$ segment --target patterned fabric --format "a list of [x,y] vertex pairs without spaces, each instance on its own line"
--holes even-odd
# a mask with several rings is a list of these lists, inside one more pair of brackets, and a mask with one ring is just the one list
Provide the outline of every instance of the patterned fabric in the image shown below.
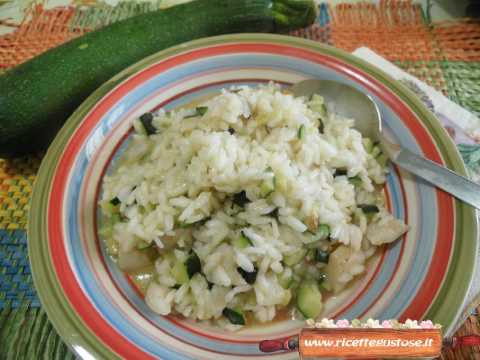
[[[324,4],[320,5],[320,13],[317,23],[308,28],[293,32],[292,35],[312,39],[350,51],[364,45],[437,89],[468,110],[480,117],[480,23],[469,20],[437,23],[430,23],[419,5],[414,5],[409,1],[389,1],[385,0],[376,5],[367,3],[339,5],[335,7]],[[0,160],[0,359],[69,359],[73,357],[51,326],[42,310],[34,289],[27,257],[26,227],[29,201],[36,172],[41,160],[41,155],[11,160]],[[27,60],[50,48],[90,31],[131,16],[160,8],[161,0],[154,2],[123,2],[114,7],[93,1],[82,1],[82,7],[62,7],[46,10],[38,2],[26,10],[25,19],[19,26],[6,21],[2,23],[16,27],[14,32],[0,37],[0,72]],[[474,142],[460,145],[459,149],[468,167],[473,171],[480,171],[480,145]],[[480,358],[478,347],[444,351],[443,359],[465,359]],[[480,334],[478,312],[468,319],[456,335]]]

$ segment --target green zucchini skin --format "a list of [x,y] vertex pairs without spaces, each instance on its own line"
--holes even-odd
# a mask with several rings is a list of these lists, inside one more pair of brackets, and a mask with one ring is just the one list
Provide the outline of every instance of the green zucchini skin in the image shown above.
[[165,48],[198,38],[229,33],[254,32],[285,32],[294,28],[306,26],[313,22],[316,15],[313,0],[197,0],[192,2],[136,16],[113,24],[70,41],[12,69],[0,76],[0,157],[11,157],[46,148],[65,121],[73,112],[95,89],[125,68],[140,60]]

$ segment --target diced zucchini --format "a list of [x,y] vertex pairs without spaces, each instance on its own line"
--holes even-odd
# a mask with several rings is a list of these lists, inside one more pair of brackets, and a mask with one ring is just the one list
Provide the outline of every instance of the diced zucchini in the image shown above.
[[[312,242],[306,243],[305,246],[307,249],[315,249],[319,247],[322,243],[322,241],[314,241]],[[313,238],[313,235],[312,236]]]
[[205,106],[195,107],[195,113],[191,114],[193,115],[188,115],[184,117],[184,119],[196,117],[202,116],[208,111],[208,107]]
[[315,256],[315,260],[318,262],[327,264],[329,259],[330,254],[328,251],[324,251],[320,249],[316,249]]
[[205,218],[200,220],[192,223],[188,223],[182,222],[178,223],[178,227],[183,228],[181,229],[186,229],[191,227],[204,225],[205,223],[211,219],[211,217],[207,217]]
[[375,158],[379,156],[382,152],[380,148],[377,146],[373,146],[371,153],[372,157]]
[[337,168],[334,173],[334,177],[341,176],[346,176],[348,171],[346,168]]
[[201,272],[201,264],[200,260],[198,256],[195,252],[192,251],[189,256],[185,262],[185,265],[188,276],[190,279],[197,273]]
[[360,186],[362,183],[362,181],[359,176],[356,176],[348,178],[348,180],[352,185],[356,186]]
[[144,240],[140,240],[136,245],[137,250],[144,250],[149,248],[153,246],[154,246],[154,242],[148,242]]
[[318,130],[320,134],[323,134],[324,132],[324,125],[322,120],[320,119],[318,119],[319,123]]
[[326,279],[325,278],[322,282],[321,280],[320,287],[329,292],[333,291],[332,290],[332,287],[328,280]]
[[150,113],[146,113],[142,115],[141,115],[139,119],[144,129],[147,136],[150,135],[154,134],[158,131],[157,130],[153,125],[153,115]]
[[299,128],[297,134],[297,136],[299,140],[303,140],[305,136],[305,125],[302,124]]
[[316,253],[316,251],[317,250],[309,248],[311,249],[308,249],[306,254],[305,257],[307,260],[308,261],[313,261],[315,259]]
[[278,220],[279,212],[278,214],[279,208],[275,208],[275,209],[270,212],[271,213],[265,214],[272,217],[276,219],[277,220]]
[[316,283],[311,281],[301,284],[297,291],[297,307],[304,317],[308,319],[314,319],[320,315],[322,308],[322,298],[321,293]]
[[119,212],[119,207],[114,205],[110,202],[103,202],[101,206],[102,210],[103,210],[104,214],[112,216],[114,214]]
[[312,245],[315,243],[316,245],[319,241],[324,240],[328,238],[330,234],[330,228],[328,224],[320,224],[318,227],[316,232],[312,234],[309,234],[305,235],[306,241],[303,242],[308,245],[309,248],[316,247]]
[[288,188],[287,178],[282,174],[281,173],[279,174],[275,174],[275,190],[283,192],[287,192]]
[[245,281],[250,285],[255,283],[257,276],[258,270],[255,266],[254,268],[254,271],[250,272],[246,271],[242,268],[241,267],[237,267],[237,270]]
[[316,112],[320,114],[323,117],[327,115],[327,110],[323,97],[317,94],[313,94],[310,99],[308,106],[311,110]]
[[253,245],[252,241],[245,235],[243,231],[241,231],[240,236],[232,241],[234,246],[235,247],[239,249],[243,249]]
[[275,191],[275,176],[272,177],[272,178],[264,180],[261,184],[260,188],[260,192],[261,196],[265,198],[273,192]]
[[388,157],[383,153],[380,154],[380,155],[376,157],[377,162],[383,167],[385,167],[386,166],[388,161]]
[[208,111],[208,107],[204,106],[199,106],[201,107],[196,107],[196,112],[201,116],[202,116]]
[[316,233],[318,240],[323,240],[328,238],[330,234],[330,226],[327,224],[320,224]]
[[287,266],[291,267],[295,265],[301,261],[303,259],[304,259],[307,253],[307,249],[306,249],[302,247],[296,251],[284,257],[284,262]]
[[326,291],[327,291],[331,292],[332,290],[332,286],[328,281],[328,280],[326,281],[321,281],[323,282],[319,285]]
[[290,290],[288,290],[284,292],[284,295],[280,303],[280,305],[286,307],[290,302],[292,298],[292,291]]
[[374,214],[379,212],[379,208],[375,205],[371,204],[361,204],[356,206],[362,210],[364,214]]
[[243,189],[241,192],[234,194],[233,199],[234,200],[232,200],[234,204],[239,206],[243,208],[246,204],[250,202],[251,201],[247,198],[246,193]]
[[242,311],[241,311],[237,309],[232,309],[227,307],[223,309],[222,313],[232,324],[237,325],[245,325],[245,318]]
[[189,273],[188,275],[186,264],[182,262],[177,260],[174,265],[172,269],[172,275],[174,278],[177,284],[183,285],[183,284],[188,282],[189,280]]
[[112,214],[111,218],[111,222],[112,226],[117,223],[120,222],[121,222],[122,218],[121,220],[121,215],[119,213],[116,213]]
[[369,153],[371,153],[372,150],[374,145],[371,139],[367,137],[362,139],[362,142],[366,152]]
[[184,229],[192,227],[194,223],[191,223],[179,222],[178,225],[179,228]]
[[293,274],[290,269],[287,269],[288,271],[285,270],[282,274],[278,276],[278,282],[282,288],[286,289],[290,288],[294,280],[293,278]]

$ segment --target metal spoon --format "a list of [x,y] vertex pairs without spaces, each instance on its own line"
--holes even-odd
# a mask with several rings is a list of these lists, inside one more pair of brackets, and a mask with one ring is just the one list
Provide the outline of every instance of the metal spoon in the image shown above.
[[355,119],[355,128],[364,136],[368,137],[373,141],[379,142],[381,149],[393,163],[414,174],[480,210],[480,186],[464,177],[459,175],[452,171],[420,156],[388,140],[382,133],[382,125],[380,111],[371,97],[348,85],[330,80],[318,80],[312,79],[299,82],[288,89],[296,96],[309,96],[313,94],[320,94],[324,99],[328,109],[332,109],[341,116]]

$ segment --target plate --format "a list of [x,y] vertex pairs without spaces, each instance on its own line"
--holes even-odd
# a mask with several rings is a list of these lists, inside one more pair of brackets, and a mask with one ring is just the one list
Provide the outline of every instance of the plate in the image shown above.
[[[465,169],[455,146],[439,123],[411,92],[381,71],[342,51],[310,41],[279,35],[241,34],[202,39],[165,50],[134,65],[107,82],[86,100],[67,122],[49,149],[39,171],[32,200],[28,231],[30,257],[35,284],[43,306],[58,332],[77,354],[84,359],[120,357],[134,359],[166,358],[170,359],[259,358],[270,356],[280,359],[297,358],[296,353],[262,354],[258,348],[258,340],[283,338],[297,334],[303,322],[287,320],[233,333],[171,316],[159,316],[150,311],[131,281],[114,266],[97,235],[98,210],[97,204],[102,178],[128,143],[133,118],[161,106],[170,109],[231,85],[264,83],[272,80],[285,86],[307,78],[324,78],[348,83],[372,96],[379,106],[387,131],[397,142],[413,151],[465,175]],[[386,187],[387,201],[392,212],[409,224],[410,230],[404,238],[383,249],[369,264],[366,275],[343,294],[328,301],[323,316],[336,318],[419,319],[426,318],[442,324],[445,333],[449,334],[462,309],[464,298],[471,284],[477,245],[477,225],[474,209],[396,167],[391,167]]]

